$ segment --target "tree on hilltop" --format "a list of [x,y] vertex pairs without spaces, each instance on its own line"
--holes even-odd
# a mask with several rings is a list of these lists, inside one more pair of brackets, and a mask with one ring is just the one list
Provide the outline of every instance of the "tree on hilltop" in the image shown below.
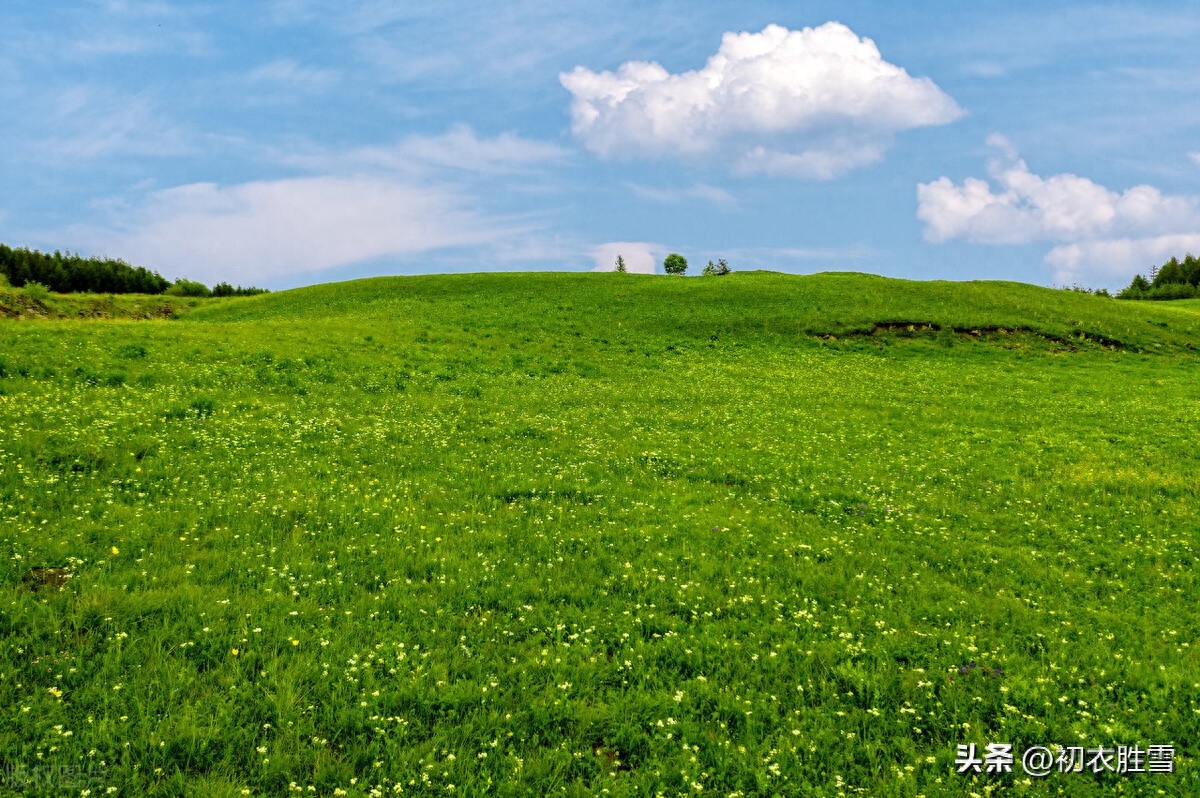
[[677,253],[670,253],[665,259],[663,265],[665,272],[669,275],[685,275],[688,265],[685,257]]
[[709,260],[702,273],[703,276],[724,276],[732,272],[725,259],[719,259],[715,266],[712,260]]

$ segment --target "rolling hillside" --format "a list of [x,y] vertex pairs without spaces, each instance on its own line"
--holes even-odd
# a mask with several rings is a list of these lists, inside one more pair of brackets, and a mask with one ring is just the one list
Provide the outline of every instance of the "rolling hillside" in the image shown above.
[[[1,580],[0,753],[71,769],[94,794],[323,795],[774,795],[1191,794],[1200,729],[1196,597],[1200,303],[1132,303],[1011,283],[917,283],[856,274],[741,274],[697,280],[610,274],[496,274],[374,279],[202,303],[173,320],[0,320],[0,508]],[[958,745],[1036,746],[1172,746],[1172,774],[1115,772],[958,774]]]

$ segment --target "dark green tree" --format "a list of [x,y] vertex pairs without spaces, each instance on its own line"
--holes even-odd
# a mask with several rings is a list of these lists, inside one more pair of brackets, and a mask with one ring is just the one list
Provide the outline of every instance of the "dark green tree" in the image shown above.
[[13,249],[0,243],[0,271],[14,287],[20,287],[29,282],[37,282],[58,293],[82,292],[109,293],[134,293],[161,294],[172,284],[157,273],[141,267],[136,268],[119,259],[83,257],[77,253],[56,251],[52,254],[21,248]]

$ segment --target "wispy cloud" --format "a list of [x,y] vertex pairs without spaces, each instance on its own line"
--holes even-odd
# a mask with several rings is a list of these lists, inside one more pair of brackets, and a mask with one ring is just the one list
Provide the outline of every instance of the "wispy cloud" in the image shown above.
[[214,51],[209,33],[203,29],[201,21],[209,12],[203,5],[153,2],[102,2],[98,8],[64,6],[58,18],[53,39],[38,37],[28,38],[18,44],[26,56],[38,59],[51,56],[57,60],[65,59],[86,62],[115,58],[140,57],[165,54],[195,57],[211,55]]
[[143,200],[115,215],[108,228],[76,227],[69,230],[70,238],[98,252],[119,252],[129,260],[153,266],[172,276],[185,275],[210,282],[221,280],[264,281],[287,275],[339,267],[385,256],[403,257],[441,249],[484,245],[529,233],[529,225],[513,220],[488,217],[472,209],[469,199],[443,187],[414,185],[370,176],[318,177],[253,182],[224,186],[208,183],[190,184],[148,194]]
[[309,151],[274,151],[274,157],[282,162],[312,170],[339,172],[348,170],[379,169],[410,174],[420,174],[440,170],[471,172],[477,174],[518,174],[563,161],[569,156],[568,151],[552,143],[522,137],[509,131],[492,137],[481,137],[467,125],[456,125],[438,135],[409,135],[390,145],[361,147],[340,151],[317,149]]
[[558,6],[539,0],[515,0],[491,6],[487,14],[479,14],[475,5],[453,0],[434,0],[421,4],[390,2],[386,0],[346,0],[332,16],[324,3],[311,0],[277,0],[269,5],[268,17],[280,26],[321,24],[345,41],[359,64],[369,69],[374,81],[401,83],[437,80],[440,85],[459,87],[494,83],[499,79],[510,85],[516,82],[543,83],[545,74],[554,75],[562,58],[602,43],[611,47],[612,39],[622,35],[623,26],[613,19],[613,7],[577,8],[564,15]]
[[394,150],[399,157],[439,167],[495,173],[513,172],[564,160],[568,151],[551,143],[524,138],[509,131],[490,138],[479,138],[468,125],[456,125],[443,134],[432,136],[413,135],[402,139]]
[[109,89],[90,86],[74,86],[58,94],[50,113],[52,121],[49,134],[33,144],[34,151],[56,161],[84,160],[117,155],[159,156],[184,154],[193,150],[191,136],[185,128],[171,123],[152,101],[142,97],[122,94]]
[[697,183],[687,187],[675,188],[652,187],[634,183],[625,183],[626,187],[637,196],[655,202],[672,204],[692,200],[699,200],[722,206],[731,206],[736,204],[736,199],[730,192],[721,188],[702,183]]
[[782,264],[814,262],[855,262],[878,257],[879,253],[873,248],[863,245],[852,245],[841,247],[755,247],[731,248],[722,255],[730,261],[730,265],[738,269],[748,266],[774,268]]
[[266,63],[249,71],[242,79],[248,84],[311,94],[318,94],[326,91],[337,83],[339,76],[336,71],[302,65],[291,58],[283,58]]

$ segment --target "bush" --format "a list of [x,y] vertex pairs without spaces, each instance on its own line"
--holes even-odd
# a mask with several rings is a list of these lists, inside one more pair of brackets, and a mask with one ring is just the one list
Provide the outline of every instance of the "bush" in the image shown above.
[[1187,283],[1165,283],[1152,286],[1148,292],[1146,292],[1145,298],[1162,300],[1194,298],[1197,294],[1196,288]]
[[24,288],[25,294],[31,299],[38,302],[45,302],[49,297],[49,288],[40,282],[30,281],[25,283]]
[[725,259],[719,259],[715,266],[711,260],[709,260],[702,273],[705,276],[724,276],[732,272]]
[[208,288],[201,283],[183,278],[179,278],[164,292],[168,295],[174,296],[197,297],[208,297],[212,295]]
[[688,265],[685,257],[677,253],[670,253],[665,259],[663,264],[664,270],[668,275],[685,275]]

